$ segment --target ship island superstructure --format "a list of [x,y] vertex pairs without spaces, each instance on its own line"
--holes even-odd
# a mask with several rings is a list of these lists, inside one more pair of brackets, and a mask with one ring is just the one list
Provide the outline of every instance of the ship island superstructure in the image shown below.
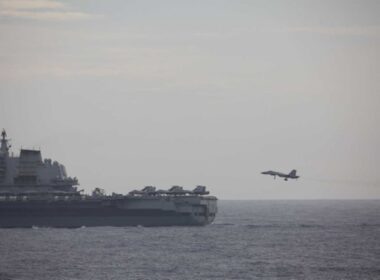
[[192,191],[186,190],[179,186],[174,186],[167,190],[158,190],[153,186],[148,186],[140,190],[133,190],[126,195],[120,194],[105,195],[104,191],[99,188],[95,188],[91,195],[86,195],[76,188],[79,184],[77,178],[68,176],[64,165],[50,159],[43,159],[40,150],[28,149],[21,149],[19,156],[14,156],[9,152],[10,146],[4,129],[1,134],[0,157],[0,227],[70,227],[93,226],[187,226],[207,225],[213,221],[217,212],[217,198],[210,195],[205,186],[198,186]]

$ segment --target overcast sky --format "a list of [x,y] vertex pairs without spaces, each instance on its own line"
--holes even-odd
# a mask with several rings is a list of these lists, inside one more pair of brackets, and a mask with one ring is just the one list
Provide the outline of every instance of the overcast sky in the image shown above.
[[[0,0],[0,128],[4,127],[12,141],[14,153],[18,153],[20,148],[41,148],[44,157],[56,160],[65,165],[70,176],[78,176],[82,188],[88,191],[100,186],[109,192],[126,193],[133,189],[152,184],[160,188],[181,185],[192,188],[199,184],[205,185],[220,199],[293,199],[380,198],[380,1],[239,1],[235,0],[169,1],[100,1]],[[301,178],[297,181],[274,180],[259,173],[269,169],[287,172],[296,168]]]

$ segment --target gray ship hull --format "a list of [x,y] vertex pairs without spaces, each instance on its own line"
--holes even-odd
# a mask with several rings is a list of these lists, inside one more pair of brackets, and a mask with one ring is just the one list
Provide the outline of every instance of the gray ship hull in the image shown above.
[[0,202],[0,227],[5,228],[21,228],[37,226],[38,227],[61,227],[68,228],[102,226],[201,226],[209,224],[214,220],[216,211],[216,199],[193,197],[175,197],[171,198],[135,198],[113,199],[59,201],[4,201]]
[[153,216],[147,216],[142,218],[141,216],[130,216],[126,217],[114,216],[110,216],[105,218],[95,217],[77,216],[79,217],[61,217],[57,218],[49,217],[32,217],[27,218],[23,217],[19,217],[12,219],[2,219],[0,223],[0,228],[23,228],[42,227],[65,228],[93,227],[110,226],[116,227],[135,226],[153,227],[164,226],[199,226],[206,225],[206,223],[200,223],[190,217],[172,216],[162,216],[158,218]]

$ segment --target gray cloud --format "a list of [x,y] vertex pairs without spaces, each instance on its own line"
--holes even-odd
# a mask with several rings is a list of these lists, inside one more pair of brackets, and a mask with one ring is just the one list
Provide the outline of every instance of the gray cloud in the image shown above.
[[327,35],[342,36],[380,36],[380,26],[358,26],[344,27],[340,26],[334,27],[312,26],[306,26],[302,27],[294,27],[282,28],[279,30],[283,32],[306,33],[315,33]]
[[2,0],[0,3],[1,10],[0,12],[0,16],[5,17],[25,19],[35,20],[54,21],[60,21],[83,20],[102,17],[98,15],[94,15],[83,12],[75,11],[71,10],[68,6],[58,1],[42,0],[27,1],[23,0],[16,0],[10,1],[6,0]]

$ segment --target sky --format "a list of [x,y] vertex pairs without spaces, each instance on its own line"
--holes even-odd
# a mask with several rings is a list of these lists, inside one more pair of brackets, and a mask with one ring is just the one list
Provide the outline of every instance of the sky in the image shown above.
[[[206,185],[213,195],[221,199],[380,199],[380,109],[380,1],[290,1],[196,0],[192,1],[98,0],[0,0],[0,128],[6,128],[15,156],[21,148],[41,149],[43,156],[64,163],[70,176],[77,176],[86,193],[98,186],[110,192],[124,193],[150,185],[163,189],[178,184],[190,190],[197,185]],[[288,172],[296,168],[301,178],[296,181],[282,181],[259,173],[268,170]]]

